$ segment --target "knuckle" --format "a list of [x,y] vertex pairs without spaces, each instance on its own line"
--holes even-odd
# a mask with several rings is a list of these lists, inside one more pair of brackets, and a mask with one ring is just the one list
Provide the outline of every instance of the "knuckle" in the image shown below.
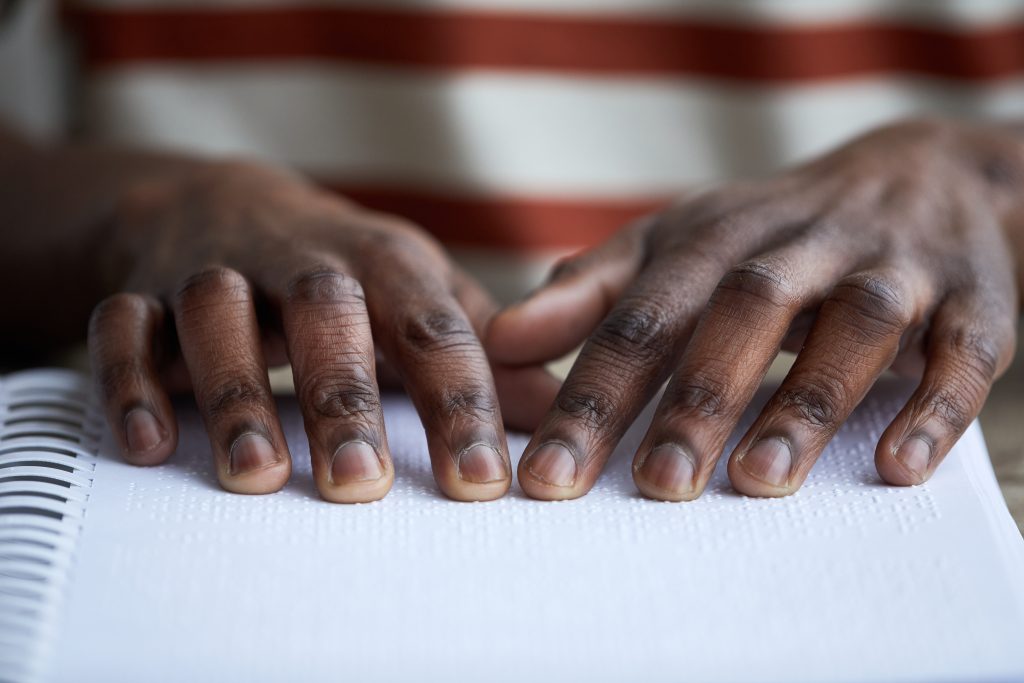
[[[97,305],[92,314],[89,325],[89,349],[97,382],[104,396],[111,397],[126,391],[130,387],[137,386],[148,373],[149,369],[147,358],[134,345],[135,341],[132,330],[127,329],[126,325],[134,327],[144,324],[149,305],[146,299],[140,295],[123,293],[111,296]],[[125,346],[126,336],[132,345]]]
[[912,323],[913,313],[909,299],[901,291],[899,286],[884,277],[871,274],[863,274],[849,277],[840,282],[832,293],[831,301],[848,308],[861,322],[867,321],[874,327],[886,332],[893,331],[902,331]]
[[179,308],[188,309],[203,305],[212,297],[222,298],[228,296],[234,299],[248,298],[250,294],[249,285],[244,276],[232,269],[221,266],[214,266],[202,270],[185,278],[181,283],[175,293],[175,300]]
[[623,305],[616,308],[597,329],[591,339],[595,345],[615,355],[630,358],[645,363],[664,357],[669,351],[665,342],[670,326],[670,316],[659,307],[648,302],[640,305]]
[[414,313],[409,316],[401,327],[401,340],[407,349],[415,353],[476,349],[479,345],[476,335],[464,317],[446,309],[433,309]]
[[699,375],[688,378],[685,382],[671,383],[666,391],[666,402],[672,414],[676,416],[691,416],[703,418],[715,418],[723,416],[726,412],[726,397],[728,389],[728,384],[705,375]]
[[132,357],[127,357],[120,359],[98,364],[95,370],[95,377],[103,395],[109,398],[120,394],[129,388],[137,385],[141,377],[146,373],[147,369],[144,363],[140,358]]
[[370,234],[377,245],[388,247],[406,248],[434,242],[431,237],[412,221],[401,216],[370,211],[363,211],[362,218],[378,229]]
[[350,371],[346,374],[332,373],[316,376],[304,383],[302,390],[303,401],[317,416],[331,418],[373,418],[380,414],[381,405],[376,386],[368,375],[354,377]]
[[[717,213],[712,212],[703,220],[694,220],[694,236],[711,245],[718,243],[718,249],[708,250],[716,254],[722,251],[724,245],[720,242],[743,235],[749,237],[758,231],[758,224],[762,221],[743,200],[738,202],[735,198],[727,197],[725,206],[719,209]],[[727,267],[737,262],[723,264]]]
[[[990,331],[967,328],[960,328],[948,336],[947,343],[955,358],[964,365],[969,375],[986,384],[992,381],[999,373],[1007,356],[1006,350],[1008,346],[1007,341],[1000,339],[1000,335],[994,334]],[[1008,344],[1012,345],[1012,337]]]
[[552,283],[574,278],[575,277],[585,271],[584,258],[580,255],[573,255],[561,259],[556,262],[549,273],[548,281]]
[[612,421],[616,413],[615,404],[599,388],[585,387],[574,387],[560,392],[556,400],[558,410],[578,421],[592,431],[601,429]]
[[999,149],[994,149],[980,155],[976,163],[976,167],[979,174],[988,184],[995,186],[1019,187],[1022,181],[1021,170],[1015,158],[1007,150]]
[[210,388],[201,394],[201,402],[207,414],[214,420],[226,415],[236,414],[240,412],[262,412],[269,399],[269,392],[263,383],[253,378],[237,377],[215,379]]
[[688,197],[684,196],[682,201],[673,206],[670,210],[662,214],[656,229],[672,231],[677,225],[701,226],[701,230],[709,230],[714,223],[724,220],[735,211],[738,205],[735,195],[735,187],[731,185],[726,185],[721,187],[713,188]]
[[830,429],[836,427],[845,411],[844,391],[841,383],[822,374],[817,377],[813,383],[806,383],[783,390],[779,396],[778,402],[782,410],[793,413],[801,421],[813,427],[821,429]]
[[90,329],[93,333],[102,331],[118,321],[137,321],[143,319],[148,311],[148,304],[145,298],[138,294],[124,293],[117,293],[103,300],[94,308],[90,320]]
[[287,286],[288,300],[293,303],[365,303],[365,296],[363,290],[357,279],[335,270],[321,268],[301,272],[290,279]]
[[486,389],[469,387],[458,389],[445,389],[441,395],[441,408],[446,417],[469,416],[481,421],[489,421],[493,418],[497,411],[495,399],[492,393]]
[[357,250],[365,258],[378,262],[382,259],[395,260],[399,262],[414,261],[422,262],[425,257],[435,259],[440,263],[446,263],[444,248],[435,238],[421,228],[405,218],[365,210],[359,213],[359,225],[372,229],[360,231],[356,242]]
[[789,308],[799,304],[799,298],[796,286],[790,273],[780,264],[767,261],[749,261],[732,269],[723,277],[718,286],[719,290],[736,294],[745,299],[754,299],[766,303],[775,308]]
[[929,394],[925,400],[924,409],[925,414],[932,415],[947,425],[952,432],[958,434],[964,431],[970,424],[973,419],[975,411],[971,407],[973,402],[970,396],[970,391],[966,386],[948,383]]

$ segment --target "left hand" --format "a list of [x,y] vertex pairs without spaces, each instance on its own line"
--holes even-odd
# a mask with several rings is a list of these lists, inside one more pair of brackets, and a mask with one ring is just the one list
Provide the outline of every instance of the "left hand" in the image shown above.
[[1024,180],[1021,139],[1005,131],[944,122],[914,121],[880,129],[810,164],[765,180],[729,185],[683,201],[663,213],[629,227],[608,242],[559,264],[547,285],[493,319],[485,342],[495,362],[525,365],[545,363],[586,342],[554,404],[534,435],[519,466],[519,480],[527,495],[543,499],[575,498],[589,491],[624,432],[666,379],[670,382],[632,466],[635,483],[646,496],[666,500],[691,500],[701,493],[743,411],[781,347],[799,352],[791,371],[730,456],[728,474],[737,491],[753,496],[784,496],[798,490],[824,448],[882,372],[889,368],[921,378],[919,387],[882,436],[876,450],[877,471],[889,484],[910,485],[925,481],[980,410],[992,382],[1012,360],[1019,308],[1012,243],[1022,243],[1005,225]]

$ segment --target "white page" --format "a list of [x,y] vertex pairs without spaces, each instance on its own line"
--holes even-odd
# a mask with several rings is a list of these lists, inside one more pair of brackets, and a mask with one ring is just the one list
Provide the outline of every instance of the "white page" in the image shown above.
[[[99,457],[53,663],[54,680],[71,682],[472,680],[705,681],[1024,681],[1024,545],[999,495],[979,429],[973,425],[928,485],[904,489],[882,486],[873,468],[874,443],[907,392],[905,387],[876,390],[830,446],[799,493],[783,500],[752,499],[733,494],[721,465],[703,497],[690,504],[657,503],[637,495],[628,465],[641,431],[633,430],[592,492],[580,500],[547,504],[525,498],[518,487],[498,502],[466,504],[445,500],[434,487],[419,421],[405,398],[386,398],[386,416],[398,479],[382,502],[353,506],[324,503],[315,495],[300,418],[293,402],[283,398],[281,412],[296,468],[283,492],[259,497],[228,494],[217,487],[205,435],[193,410],[182,411],[181,447],[171,463],[139,470],[106,453]],[[527,440],[514,435],[510,448],[517,457]]]

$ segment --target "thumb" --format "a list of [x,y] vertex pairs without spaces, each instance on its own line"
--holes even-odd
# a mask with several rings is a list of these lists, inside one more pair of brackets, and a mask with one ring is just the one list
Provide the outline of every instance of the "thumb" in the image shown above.
[[522,300],[502,310],[492,318],[484,337],[485,347],[493,362],[511,365],[541,364],[563,356],[579,346],[606,315],[641,268],[644,258],[644,239],[651,221],[648,217],[635,222],[602,244],[560,261],[553,269],[546,283]]

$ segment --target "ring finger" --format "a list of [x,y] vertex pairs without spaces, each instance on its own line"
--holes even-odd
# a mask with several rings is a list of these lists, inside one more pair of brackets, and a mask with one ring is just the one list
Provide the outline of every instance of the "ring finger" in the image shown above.
[[749,403],[797,316],[823,298],[832,284],[850,270],[856,257],[854,250],[845,250],[843,256],[823,260],[821,245],[811,242],[783,247],[733,268],[718,285],[665,392],[647,434],[636,455],[633,470],[635,483],[645,496],[665,500],[691,500],[700,495],[746,405]]
[[729,462],[729,475],[734,487],[742,493],[757,496],[786,496],[798,489],[825,446],[884,370],[890,366],[899,350],[903,334],[922,317],[926,306],[932,299],[928,278],[907,266],[894,266],[855,274],[841,280],[823,303],[803,349],[783,383],[735,449]]

